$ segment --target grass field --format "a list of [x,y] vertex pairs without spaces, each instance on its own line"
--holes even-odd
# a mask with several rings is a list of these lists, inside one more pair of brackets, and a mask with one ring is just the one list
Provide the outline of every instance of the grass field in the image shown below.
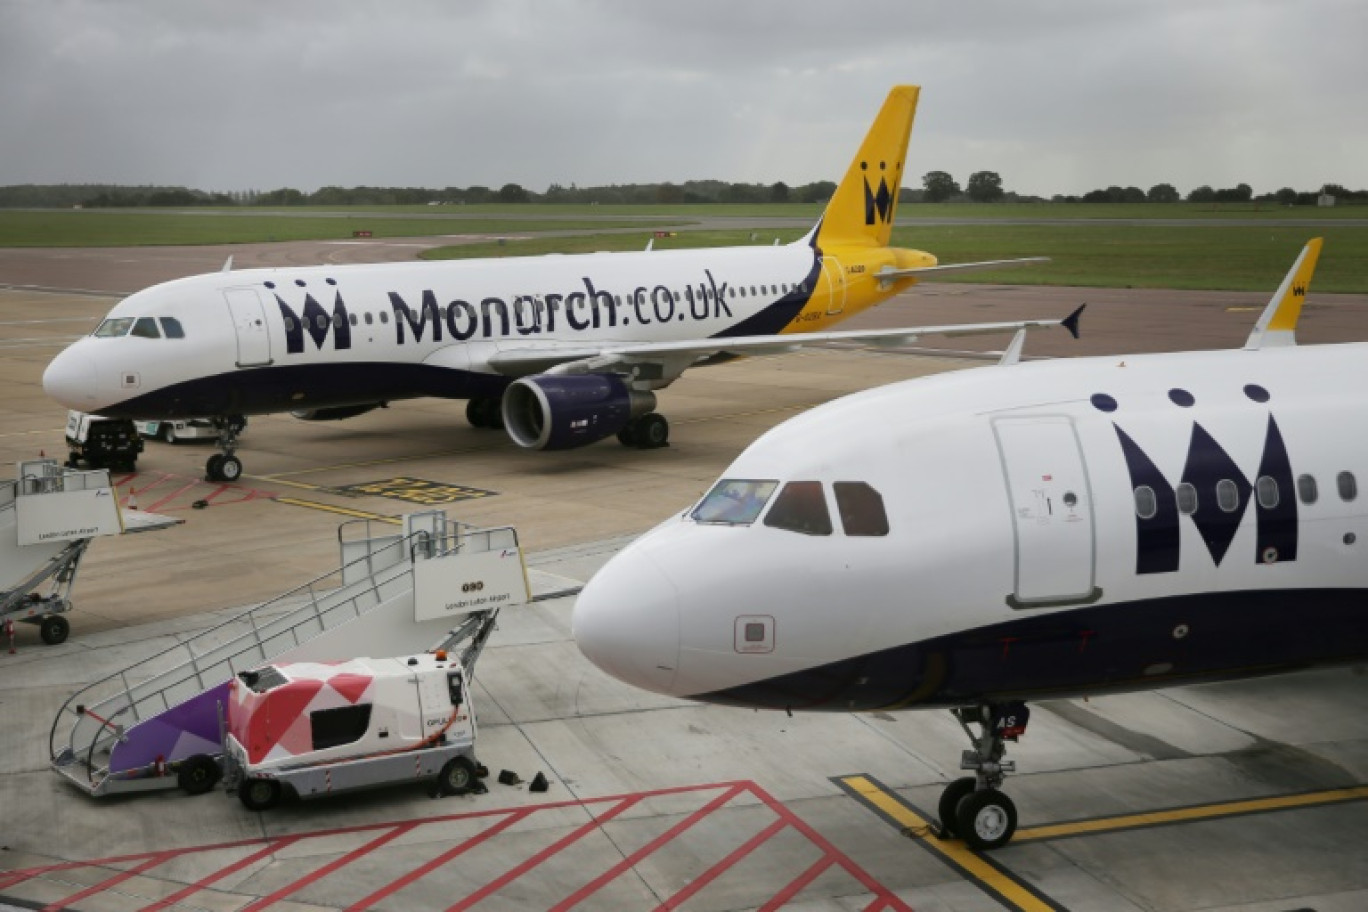
[[472,213],[449,217],[406,218],[389,211],[368,212],[224,210],[178,211],[138,210],[0,210],[0,247],[79,247],[225,244],[351,238],[354,230],[370,230],[376,238],[453,235],[499,235],[570,230],[595,230],[643,225],[640,219],[605,221],[577,215],[553,221],[528,219],[514,207],[506,207],[502,212],[485,214]]
[[[1092,226],[1064,225],[960,225],[899,228],[894,233],[894,244],[930,251],[945,263],[1033,256],[1051,256],[1051,263],[1017,269],[943,276],[936,281],[1083,286],[1273,291],[1306,240],[1319,235],[1327,240],[1312,288],[1324,292],[1368,293],[1368,228],[1327,225],[1313,228],[1259,227],[1177,227],[1107,224]],[[601,250],[642,250],[651,232],[564,238],[545,238],[439,248],[421,254],[431,259],[536,255],[550,252],[579,253]],[[805,232],[793,229],[773,231],[692,231],[654,241],[658,250],[795,240]]]

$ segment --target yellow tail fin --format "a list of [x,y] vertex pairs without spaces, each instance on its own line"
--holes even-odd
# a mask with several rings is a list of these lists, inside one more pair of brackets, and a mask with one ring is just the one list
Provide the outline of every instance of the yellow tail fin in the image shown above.
[[1304,299],[1316,266],[1323,242],[1321,238],[1313,238],[1306,244],[1279,287],[1270,300],[1244,346],[1248,350],[1256,350],[1260,348],[1295,345],[1295,331],[1301,312]]
[[818,232],[818,242],[886,247],[890,238],[905,161],[906,152],[919,94],[919,86],[903,85],[892,89],[844,177],[826,208]]

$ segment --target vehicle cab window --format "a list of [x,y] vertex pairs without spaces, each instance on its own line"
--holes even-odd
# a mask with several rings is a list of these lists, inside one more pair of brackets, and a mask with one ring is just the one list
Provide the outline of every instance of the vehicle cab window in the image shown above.
[[832,534],[832,525],[821,483],[816,481],[794,481],[785,485],[766,515],[764,525],[808,535],[826,536]]
[[721,479],[689,515],[697,522],[736,525],[749,525],[756,520],[779,483],[772,480]]
[[135,318],[110,318],[103,321],[95,331],[93,336],[104,338],[121,337],[127,335],[135,323]]
[[185,338],[185,334],[182,325],[176,318],[170,317],[159,318],[163,334],[167,339],[181,339]]

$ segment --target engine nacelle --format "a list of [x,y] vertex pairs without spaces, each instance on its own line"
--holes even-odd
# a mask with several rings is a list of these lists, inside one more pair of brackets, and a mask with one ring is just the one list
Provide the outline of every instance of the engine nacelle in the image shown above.
[[606,374],[558,375],[542,374],[522,378],[512,383],[503,395],[502,412],[506,432],[519,446],[541,450],[571,449],[594,443],[618,432],[633,418],[654,411],[657,397],[651,391],[633,391],[621,377]]
[[310,421],[334,421],[347,419],[361,415],[383,405],[383,403],[370,403],[368,404],[308,409],[291,411],[291,415],[299,420]]

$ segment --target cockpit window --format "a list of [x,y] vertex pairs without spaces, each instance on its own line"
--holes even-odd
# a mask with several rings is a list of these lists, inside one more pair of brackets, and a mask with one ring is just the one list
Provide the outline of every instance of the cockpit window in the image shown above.
[[691,518],[698,522],[743,525],[748,525],[754,522],[777,487],[777,481],[767,480],[722,479],[716,485],[691,513]]
[[156,321],[152,318],[138,318],[135,323],[131,333],[132,336],[155,339],[160,337],[160,332],[157,327]]
[[843,529],[847,536],[886,536],[889,531],[889,525],[882,498],[878,491],[865,482],[834,482],[833,488]]
[[116,337],[121,337],[128,334],[135,322],[135,318],[111,318],[103,321],[95,331],[94,336],[103,338]]
[[821,483],[816,481],[794,481],[785,485],[763,520],[766,526],[812,535],[829,535],[833,532],[830,517]]
[[160,321],[164,336],[169,339],[180,339],[185,338],[185,334],[181,324],[176,318],[168,317],[161,317]]

